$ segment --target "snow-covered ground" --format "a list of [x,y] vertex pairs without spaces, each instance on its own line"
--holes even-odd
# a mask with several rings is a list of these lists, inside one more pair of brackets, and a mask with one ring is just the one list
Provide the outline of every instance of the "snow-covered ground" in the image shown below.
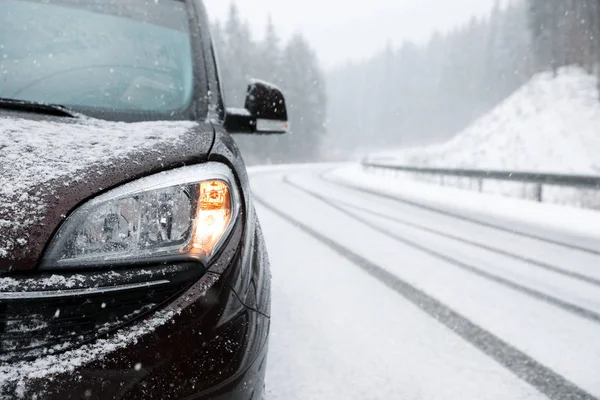
[[[577,233],[588,236],[581,249],[573,247],[573,232],[561,232],[560,225],[548,226],[531,217],[527,225],[508,228],[512,223],[505,213],[483,218],[484,210],[445,208],[442,201],[435,206],[456,215],[429,209],[446,189],[432,187],[421,199],[414,193],[407,203],[378,193],[405,199],[400,191],[392,192],[367,181],[359,171],[348,169],[331,173],[332,166],[296,167],[291,166],[251,171],[251,180],[272,263],[273,281],[273,321],[267,380],[267,400],[290,399],[591,399],[600,398],[600,262],[600,235],[589,229]],[[348,187],[348,183],[375,193],[369,193]],[[575,212],[571,224],[583,222]],[[519,217],[517,205],[507,210]]]
[[[596,175],[600,173],[600,104],[596,78],[575,67],[562,68],[555,78],[552,73],[539,74],[488,114],[481,118],[449,142],[432,146],[385,152],[373,155],[374,158],[383,158],[406,165],[532,171],[590,174]],[[546,199],[557,202],[596,207],[600,206],[600,197],[588,192],[552,188],[546,192]],[[520,196],[526,191],[522,185],[488,183],[485,190]],[[455,180],[456,184],[460,184],[461,180]],[[447,179],[446,185],[453,182]]]
[[596,78],[575,67],[561,69],[556,78],[550,73],[539,74],[496,108],[450,141],[441,145],[382,153],[386,157],[394,157],[400,162],[412,165],[426,165],[553,172],[600,174],[600,104]]
[[395,196],[430,207],[458,214],[474,215],[489,222],[502,223],[513,229],[519,228],[526,231],[533,230],[543,227],[546,232],[554,232],[564,238],[567,234],[572,236],[570,242],[575,243],[600,240],[600,212],[563,205],[539,203],[517,198],[510,198],[490,193],[481,193],[444,186],[444,187],[407,179],[402,180],[394,177],[375,175],[365,170],[359,165],[349,165],[336,168],[328,174],[333,178],[348,185],[390,196]]

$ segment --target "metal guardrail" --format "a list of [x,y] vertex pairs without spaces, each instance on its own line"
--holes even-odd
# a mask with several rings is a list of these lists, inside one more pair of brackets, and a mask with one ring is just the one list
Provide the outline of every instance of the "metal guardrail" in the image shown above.
[[455,177],[476,179],[478,182],[479,192],[483,191],[483,180],[490,180],[536,184],[536,197],[538,201],[543,202],[543,186],[548,185],[574,188],[585,189],[600,189],[600,176],[543,173],[533,172],[465,169],[451,168],[418,167],[384,163],[375,161],[363,160],[362,165],[367,168],[389,170],[399,172],[405,172],[437,176],[442,177]]

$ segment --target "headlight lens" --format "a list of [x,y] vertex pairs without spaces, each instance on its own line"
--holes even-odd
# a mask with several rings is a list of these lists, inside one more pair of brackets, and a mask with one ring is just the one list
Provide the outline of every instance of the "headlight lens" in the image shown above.
[[239,197],[231,171],[224,164],[208,163],[163,173],[139,180],[102,195],[78,208],[63,224],[53,239],[42,264],[44,269],[115,265],[125,263],[192,258],[207,262],[228,235],[237,216],[239,207]]

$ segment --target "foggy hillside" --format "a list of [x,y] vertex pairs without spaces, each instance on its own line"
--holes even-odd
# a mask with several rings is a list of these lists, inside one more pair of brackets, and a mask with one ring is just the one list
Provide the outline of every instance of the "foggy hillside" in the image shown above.
[[226,21],[215,21],[213,32],[221,61],[221,72],[224,78],[227,106],[241,106],[247,80],[256,77],[274,82],[283,88],[288,102],[293,133],[285,138],[241,137],[237,139],[250,164],[347,159],[355,159],[373,151],[434,143],[448,140],[495,107],[516,91],[538,72],[555,71],[562,66],[576,64],[589,73],[595,72],[600,53],[598,41],[600,16],[597,0],[518,0],[509,2],[498,1],[488,16],[471,21],[448,32],[436,32],[424,46],[408,42],[396,47],[391,44],[369,59],[343,64],[325,72],[311,44],[299,32],[287,41],[280,38],[274,25],[269,22],[262,39],[253,38],[247,22],[233,4]]
[[524,3],[519,3],[502,10],[497,6],[486,20],[472,19],[469,23],[450,32],[435,34],[426,46],[421,47],[409,42],[398,48],[389,47],[366,62],[346,65],[328,73],[329,113],[329,131],[336,144],[347,150],[362,148],[374,149],[391,146],[405,146],[432,142],[450,138],[475,119],[488,111],[527,81],[532,72],[529,32]]
[[600,109],[598,102],[597,80],[580,68],[565,67],[558,70],[555,77],[551,71],[536,75],[525,85],[494,109],[451,140],[444,144],[393,152],[381,153],[387,157],[394,156],[400,163],[410,165],[484,169],[596,174],[600,171],[600,161],[596,150],[600,147],[600,137],[597,133],[600,122]]

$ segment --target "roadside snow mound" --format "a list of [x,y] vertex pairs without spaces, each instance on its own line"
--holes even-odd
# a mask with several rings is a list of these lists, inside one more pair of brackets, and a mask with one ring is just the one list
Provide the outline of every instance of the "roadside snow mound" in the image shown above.
[[490,169],[508,169],[512,170],[594,174],[600,173],[600,104],[596,78],[575,67],[562,68],[555,78],[552,73],[539,74],[496,108],[450,141],[441,145],[410,149],[386,155],[391,156],[400,163],[419,166],[466,167]]

